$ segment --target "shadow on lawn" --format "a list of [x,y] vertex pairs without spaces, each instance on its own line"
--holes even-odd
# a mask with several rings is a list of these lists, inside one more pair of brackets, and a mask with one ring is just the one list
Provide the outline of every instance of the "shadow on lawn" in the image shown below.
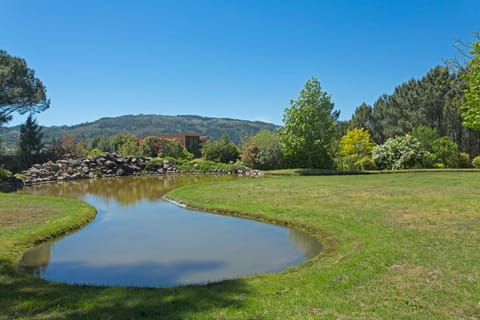
[[0,315],[9,318],[28,318],[95,319],[134,319],[138,318],[165,319],[180,319],[193,318],[198,312],[208,312],[213,318],[217,315],[221,315],[222,309],[226,307],[241,308],[250,292],[242,280],[233,280],[202,286],[191,286],[172,288],[97,287],[87,286],[72,286],[64,284],[54,283],[19,275],[14,272],[12,266],[4,261],[0,261]]

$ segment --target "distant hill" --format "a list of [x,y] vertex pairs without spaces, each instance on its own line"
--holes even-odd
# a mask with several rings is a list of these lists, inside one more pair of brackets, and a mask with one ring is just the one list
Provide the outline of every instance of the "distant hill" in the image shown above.
[[[259,121],[251,121],[222,118],[214,118],[191,115],[166,116],[160,115],[125,115],[125,116],[102,118],[96,121],[72,126],[59,126],[43,127],[44,137],[45,142],[49,142],[65,133],[70,133],[87,141],[90,139],[100,135],[105,135],[109,136],[127,132],[137,136],[145,136],[158,134],[188,132],[197,132],[207,136],[211,139],[215,140],[220,138],[223,133],[227,133],[232,141],[239,144],[244,136],[255,134],[264,129],[272,131],[279,127],[273,124]],[[13,127],[0,127],[0,136],[2,141],[2,145],[6,148],[12,148],[17,144],[19,133],[19,126]]]

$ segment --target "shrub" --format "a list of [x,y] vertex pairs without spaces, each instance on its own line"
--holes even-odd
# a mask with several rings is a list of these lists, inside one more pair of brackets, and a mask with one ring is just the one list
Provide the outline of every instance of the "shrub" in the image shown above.
[[193,159],[193,154],[189,153],[186,148],[182,146],[180,142],[174,139],[170,139],[162,138],[155,136],[150,136],[145,138],[140,142],[139,149],[139,155],[147,157],[159,157],[163,158],[170,157],[177,159]]
[[2,167],[0,167],[0,180],[5,179],[3,178],[8,178],[12,177],[12,172]]
[[390,169],[394,170],[399,169],[407,169],[422,166],[422,161],[425,155],[425,151],[421,147],[419,141],[415,138],[409,135],[407,135],[389,139],[382,145],[375,146],[372,153],[372,157],[379,169]]
[[59,138],[53,140],[52,149],[53,154],[55,159],[72,158],[78,158],[82,157],[86,155],[85,143],[83,140],[79,139],[73,134],[64,134]]
[[92,157],[101,155],[104,153],[99,149],[96,148],[91,150],[87,153],[87,157]]
[[171,157],[177,159],[189,159],[187,160],[193,159],[194,155],[192,153],[188,152],[186,148],[182,146],[180,142],[176,140],[172,139],[161,139],[160,150],[158,154],[159,157]]
[[470,155],[466,153],[462,152],[458,154],[458,167],[461,168],[467,168],[471,167]]
[[355,167],[360,169],[361,170],[372,170],[376,169],[375,163],[371,157],[363,157],[355,162],[354,165]]
[[349,131],[341,138],[337,155],[338,168],[342,170],[364,170],[363,164],[369,166],[368,162],[374,145],[370,138],[370,134],[364,128],[360,129],[356,128]]
[[264,170],[274,169],[278,169],[282,167],[284,162],[284,159],[280,144],[278,135],[267,130],[263,130],[253,136],[247,137],[245,142],[242,146],[241,151],[241,159],[246,165],[252,168]]
[[234,143],[229,140],[228,136],[224,135],[220,140],[214,141],[206,141],[202,147],[202,155],[205,160],[224,163],[235,162],[239,157],[239,149]]
[[432,146],[433,153],[436,162],[443,163],[445,167],[452,168],[459,166],[459,158],[458,145],[454,142],[448,137],[444,136],[433,141]]
[[480,168],[480,156],[476,156],[472,161],[472,165],[476,168]]

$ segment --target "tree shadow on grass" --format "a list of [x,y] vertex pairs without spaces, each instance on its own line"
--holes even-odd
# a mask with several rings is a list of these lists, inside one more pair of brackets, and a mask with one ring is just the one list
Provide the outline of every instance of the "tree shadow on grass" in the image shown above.
[[249,294],[248,285],[242,280],[232,280],[201,286],[191,286],[168,288],[103,287],[69,285],[49,282],[17,274],[12,266],[5,261],[0,261],[0,317],[13,318],[42,318],[65,319],[186,319],[193,318],[201,312],[205,318],[214,318],[222,313],[223,308],[241,308]]

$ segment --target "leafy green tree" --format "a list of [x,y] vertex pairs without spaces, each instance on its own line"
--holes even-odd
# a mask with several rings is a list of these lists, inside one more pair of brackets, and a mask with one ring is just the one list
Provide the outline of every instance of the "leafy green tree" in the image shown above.
[[365,169],[360,165],[363,163],[367,163],[366,159],[371,158],[371,153],[373,149],[374,145],[370,138],[370,134],[363,128],[359,129],[357,128],[348,131],[340,140],[338,156],[338,168],[342,170],[360,170]]
[[136,156],[140,155],[139,147],[139,143],[136,137],[135,136],[126,134],[126,135],[117,135],[118,141],[117,140],[118,146],[118,151],[121,155],[128,156]]
[[256,134],[257,135],[247,137],[241,148],[241,158],[245,163],[248,166],[255,169],[268,170],[281,168],[284,162],[283,151],[282,153],[278,134],[265,130],[263,130]]
[[142,140],[139,147],[140,153],[142,156],[153,157],[171,157],[177,159],[192,159],[194,155],[190,153],[185,149],[180,142],[174,139],[168,139],[162,138],[155,136],[149,136]]
[[194,155],[187,150],[178,140],[174,139],[167,139],[163,138],[162,140],[161,138],[161,147],[158,156],[163,158],[167,157],[171,157],[177,159],[185,159],[189,160],[193,159]]
[[157,157],[157,156],[161,150],[162,139],[156,136],[149,136],[140,141],[139,147],[140,155],[147,157]]
[[228,135],[224,134],[220,140],[212,141],[207,141],[203,144],[202,149],[202,157],[206,160],[218,162],[225,163],[233,162],[239,159],[239,149],[234,143],[230,141]]
[[421,125],[414,128],[413,129],[411,135],[419,141],[422,148],[427,151],[429,152],[433,152],[432,145],[433,141],[434,141],[439,138],[438,132],[437,129],[428,127],[429,126]]
[[26,122],[20,126],[20,134],[18,148],[18,157],[21,167],[24,168],[30,167],[38,158],[44,145],[42,142],[43,133],[42,132],[42,128],[37,124],[35,119],[33,119],[31,113],[26,120]]
[[97,149],[98,150],[102,152],[114,152],[116,151],[113,142],[114,137],[110,137],[105,135],[99,135],[101,136],[97,136],[90,140],[89,145],[89,150]]
[[381,169],[390,169],[394,170],[401,169],[405,169],[423,166],[423,161],[425,156],[425,151],[422,149],[419,141],[410,135],[406,135],[404,136],[399,136],[395,138],[390,138],[382,145],[378,145],[373,148],[372,155],[377,167]]
[[306,82],[304,87],[300,92],[300,96],[296,99],[291,100],[290,107],[285,109],[283,120],[284,124],[284,128],[280,130],[280,139],[283,151],[285,155],[294,166],[313,168],[329,168],[333,167],[333,160],[331,148],[335,135],[335,124],[339,115],[339,111],[333,111],[334,104],[331,101],[331,96],[322,90],[319,82],[315,77]]
[[[138,146],[137,138],[133,135],[129,133],[120,133],[110,137],[109,142],[113,152],[118,152],[122,154],[129,155],[133,155],[139,150],[135,150],[139,147]],[[132,151],[132,153],[122,153],[121,149],[123,145],[127,145],[123,148],[124,150],[122,151],[127,151],[127,149]],[[126,146],[128,145],[129,147]]]
[[465,95],[466,105],[462,112],[462,116],[464,120],[463,125],[469,128],[480,130],[480,42],[476,41],[473,44],[472,50],[469,52],[473,55],[467,64],[466,71],[463,75],[463,78],[467,85],[464,93]]
[[21,114],[30,113],[34,113],[46,110],[49,107],[50,103],[46,96],[46,89],[40,80],[36,78],[33,70],[28,67],[24,59],[11,56],[7,52],[0,50],[0,125],[6,123],[12,119],[12,113],[17,112]]

